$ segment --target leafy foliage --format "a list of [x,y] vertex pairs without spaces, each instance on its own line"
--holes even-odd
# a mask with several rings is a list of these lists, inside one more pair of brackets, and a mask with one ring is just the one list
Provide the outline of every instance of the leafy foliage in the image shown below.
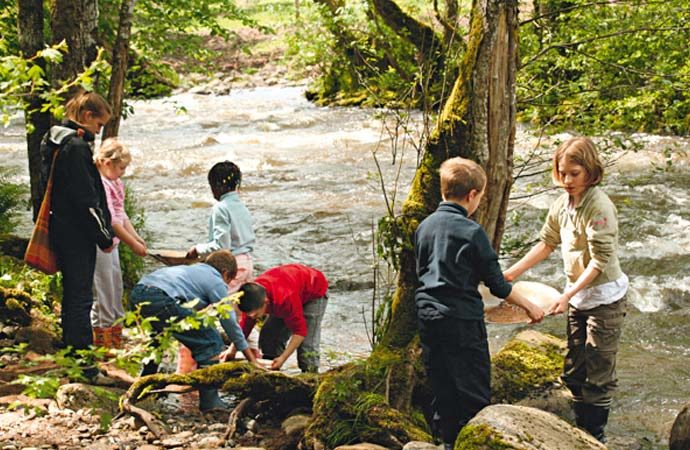
[[[144,266],[144,259],[134,254],[132,250],[126,245],[123,244],[118,246],[122,273],[123,283],[125,291],[129,291],[138,281],[143,274]],[[126,188],[125,205],[125,211],[133,226],[146,242],[149,237],[148,233],[145,227],[145,210],[138,202],[134,194],[131,189]]]
[[27,190],[25,186],[11,180],[11,173],[8,169],[0,168],[0,234],[11,233],[14,229],[17,223],[15,218],[18,207],[22,204],[23,198]]
[[607,2],[548,0],[539,3],[532,18],[521,26],[521,52],[522,64],[518,81],[518,97],[523,119],[542,124],[549,122],[559,128],[575,127],[583,131],[609,129],[684,134],[690,131],[690,48],[686,45],[690,38],[690,10],[684,0],[657,1],[649,0],[634,0]]
[[[294,28],[294,33],[288,41],[287,55],[296,61],[296,67],[308,71],[313,70],[319,73],[319,77],[309,89],[323,102],[335,102],[339,104],[356,104],[398,106],[411,105],[422,106],[425,100],[431,103],[438,103],[445,87],[442,82],[430,81],[432,76],[419,61],[419,53],[406,36],[391,29],[373,10],[369,1],[346,2],[334,12],[323,4],[311,5],[304,9],[300,24]],[[451,64],[445,68],[449,78],[453,80],[457,65]],[[447,60],[454,61],[453,55],[460,50],[452,45],[447,52],[451,55]]]

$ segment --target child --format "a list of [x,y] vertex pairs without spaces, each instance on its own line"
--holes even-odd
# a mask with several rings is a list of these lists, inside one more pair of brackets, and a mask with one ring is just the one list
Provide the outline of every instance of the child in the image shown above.
[[[237,291],[241,285],[253,279],[253,262],[251,254],[255,240],[255,235],[253,229],[253,219],[250,213],[239,197],[238,191],[241,185],[242,173],[237,165],[229,161],[224,161],[215,164],[208,173],[208,180],[213,196],[218,202],[213,207],[208,224],[208,241],[194,246],[187,252],[187,257],[192,258],[203,257],[218,249],[229,249],[236,258],[238,268],[237,275],[229,286],[229,294]],[[187,373],[195,368],[189,351],[182,345],[178,354],[178,373]]]
[[[217,303],[228,296],[228,285],[235,277],[237,270],[235,259],[229,250],[219,250],[210,254],[203,263],[199,263],[188,266],[174,266],[161,268],[143,277],[133,289],[130,296],[131,309],[135,309],[140,304],[142,317],[155,317],[159,319],[151,323],[158,334],[163,331],[169,320],[178,321],[195,313],[184,304],[193,300],[198,300],[193,309],[198,311],[213,303]],[[174,333],[175,338],[189,348],[195,361],[199,367],[206,367],[216,363],[224,346],[220,335],[214,327],[203,327]],[[220,320],[221,325],[237,349],[243,352],[247,360],[260,367],[253,353],[249,349],[233,311],[230,318]],[[199,388],[199,408],[203,412],[213,409],[225,409],[226,405],[221,401],[216,388]],[[158,371],[158,363],[152,362],[143,367],[141,376],[153,374]]]
[[[268,314],[260,332],[259,346],[265,358],[272,359],[271,369],[278,371],[296,349],[299,368],[304,372],[318,372],[320,355],[320,346],[321,324],[328,302],[327,290],[328,282],[323,273],[315,269],[299,264],[287,264],[266,271],[252,282],[241,286],[239,292],[244,293],[240,298],[239,309],[243,312],[239,323],[246,337],[253,329],[257,319]],[[223,358],[234,358],[234,350],[232,346]]]
[[94,345],[98,346],[118,348],[122,348],[122,326],[118,322],[124,315],[122,300],[123,289],[118,246],[120,240],[131,248],[136,255],[145,256],[147,251],[146,244],[134,229],[124,209],[125,197],[125,187],[121,180],[131,159],[129,149],[112,137],[105,140],[95,156],[95,162],[101,176],[101,180],[105,189],[108,207],[112,220],[112,227],[115,234],[113,250],[107,253],[97,249],[94,283],[96,298],[91,311],[91,320],[94,337]]
[[597,186],[603,178],[604,169],[593,141],[584,137],[574,137],[559,146],[553,156],[552,180],[567,191],[552,204],[540,234],[540,241],[520,260],[504,273],[507,280],[513,280],[548,256],[560,243],[567,280],[563,293],[550,312],[557,314],[568,311],[568,349],[562,378],[573,394],[576,423],[600,441],[605,442],[604,429],[607,423],[613,392],[617,385],[616,372],[616,357],[625,313],[628,278],[621,270],[617,255],[618,228],[616,208],[605,193]]
[[208,173],[208,181],[214,197],[218,202],[213,206],[208,225],[208,242],[194,245],[188,252],[186,256],[192,258],[203,257],[216,250],[224,248],[230,250],[236,259],[238,267],[237,276],[230,285],[230,293],[236,292],[240,286],[253,278],[253,263],[251,255],[255,240],[255,235],[253,229],[253,218],[248,210],[241,200],[238,193],[241,184],[242,174],[238,166],[230,161],[225,161],[215,164]]
[[[89,348],[93,340],[90,316],[93,300],[92,291],[96,258],[96,246],[107,252],[111,250],[113,243],[113,233],[104,189],[98,171],[93,162],[92,146],[95,138],[112,114],[110,106],[100,95],[92,92],[79,92],[66,105],[66,120],[61,126],[53,126],[45,136],[41,145],[44,175],[49,173],[54,151],[58,151],[53,178],[50,228],[50,240],[57,257],[57,263],[63,277],[63,294],[61,314],[64,346],[70,346],[75,350]],[[87,367],[84,371],[85,377],[95,380],[99,373],[95,367]]]
[[478,412],[490,403],[490,362],[482,299],[477,287],[482,280],[493,294],[523,308],[534,323],[542,321],[544,312],[518,293],[504,280],[495,251],[482,227],[467,217],[475,212],[483,196],[486,183],[486,176],[483,169],[473,161],[457,157],[445,161],[440,167],[440,178],[442,201],[437,209],[420,224],[414,236],[416,265],[420,284],[415,295],[424,365],[431,382],[434,398],[432,405],[434,426],[440,433],[446,450],[452,449],[460,429]]

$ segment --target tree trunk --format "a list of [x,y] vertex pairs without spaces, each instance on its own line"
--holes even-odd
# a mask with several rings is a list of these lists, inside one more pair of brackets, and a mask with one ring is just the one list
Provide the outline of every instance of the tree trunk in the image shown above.
[[119,21],[118,32],[112,52],[112,69],[108,99],[113,111],[110,121],[106,125],[103,134],[104,138],[118,136],[124,97],[125,74],[127,70],[129,43],[131,35],[131,30],[135,0],[122,0],[119,16]]
[[[42,103],[39,96],[40,92],[32,90],[27,99],[27,106],[25,110],[25,120],[27,128],[27,143],[30,181],[31,199],[33,210],[33,217],[35,221],[43,196],[43,192],[40,185],[41,156],[40,151],[40,140],[50,127],[50,113],[40,111]],[[44,19],[43,0],[18,0],[18,34],[20,49],[25,58],[31,58],[44,47],[44,37],[43,33]],[[46,67],[45,61],[40,59],[35,62],[45,71]]]
[[65,39],[69,50],[64,57],[62,63],[55,67],[53,73],[53,82],[59,84],[73,79],[94,61],[97,55],[98,0],[54,0],[51,4],[51,18],[53,43],[58,43]]
[[414,291],[418,284],[412,245],[412,236],[419,223],[436,208],[440,200],[440,185],[438,170],[442,162],[451,157],[459,156],[475,160],[487,170],[487,184],[485,198],[474,218],[484,227],[494,247],[498,249],[503,232],[512,177],[512,163],[515,127],[515,74],[517,63],[517,0],[474,0],[469,41],[459,76],[438,120],[437,126],[427,145],[420,166],[417,171],[408,197],[403,206],[399,229],[406,244],[400,256],[400,271],[397,289],[393,299],[391,325],[382,338],[382,345],[392,348],[405,348],[417,334]]

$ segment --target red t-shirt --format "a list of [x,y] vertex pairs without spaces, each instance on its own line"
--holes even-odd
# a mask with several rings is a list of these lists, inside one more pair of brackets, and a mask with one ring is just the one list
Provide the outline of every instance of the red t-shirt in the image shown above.
[[[303,305],[311,301],[325,296],[328,288],[328,282],[323,273],[315,269],[299,264],[287,264],[268,270],[254,280],[266,289],[268,305],[267,314],[284,320],[286,326],[293,334],[306,337],[307,333],[307,327],[303,312]],[[255,320],[248,317],[243,313],[240,319],[240,324],[245,336],[249,335],[255,324]]]

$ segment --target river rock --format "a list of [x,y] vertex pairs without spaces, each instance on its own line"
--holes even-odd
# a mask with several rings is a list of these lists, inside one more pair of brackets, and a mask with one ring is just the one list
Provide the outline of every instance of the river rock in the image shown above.
[[488,450],[496,448],[512,448],[516,450],[603,450],[607,448],[587,433],[572,426],[553,414],[533,408],[513,405],[498,404],[487,407],[478,413],[463,429],[456,444],[461,443],[468,448],[479,450]]
[[390,450],[385,447],[376,444],[370,443],[361,443],[348,445],[338,446],[333,450]]
[[402,450],[438,450],[443,448],[443,445],[434,445],[433,443],[418,441],[411,441],[403,446]]
[[559,379],[562,370],[566,345],[565,341],[550,335],[531,330],[527,330],[520,333],[513,338],[496,354],[492,358],[492,383],[493,403],[515,403],[531,396],[536,396],[553,388],[562,389]]
[[287,435],[291,435],[297,433],[301,433],[305,430],[312,416],[304,414],[297,414],[291,416],[287,418],[282,422],[281,427],[282,431]]
[[686,450],[690,449],[690,405],[686,405],[678,415],[672,427],[669,442],[670,450]]
[[79,383],[69,383],[59,387],[55,397],[58,406],[63,409],[69,409],[75,411],[86,409],[105,409],[114,411],[117,407],[117,400],[108,399],[102,396],[98,396],[90,386]]

